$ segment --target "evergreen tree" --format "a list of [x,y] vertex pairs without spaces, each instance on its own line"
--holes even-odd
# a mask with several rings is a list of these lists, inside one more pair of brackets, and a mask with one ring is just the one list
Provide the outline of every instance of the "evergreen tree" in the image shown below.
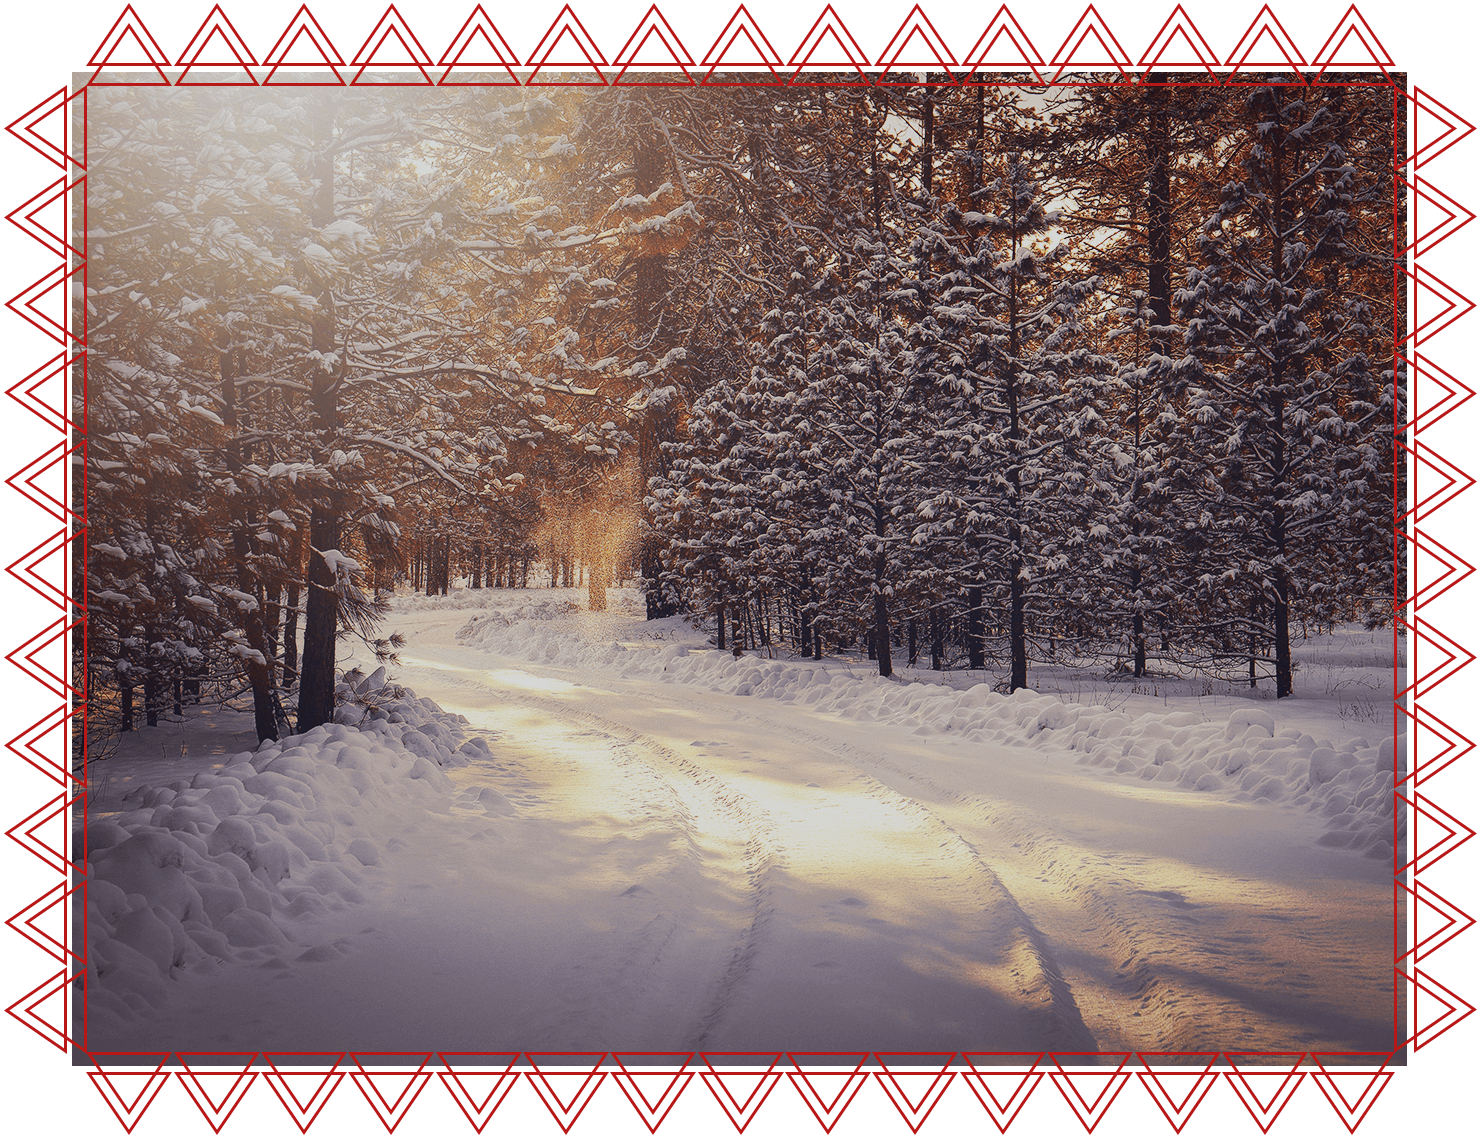
[[1070,500],[1082,490],[1085,475],[1080,453],[1096,427],[1095,378],[1105,361],[1071,342],[1079,329],[1078,310],[1095,289],[1095,279],[1054,279],[1066,249],[1046,244],[1054,219],[1046,210],[1041,191],[1022,162],[1014,157],[984,192],[993,213],[944,208],[939,225],[922,227],[912,247],[915,366],[932,391],[943,424],[934,431],[932,492],[920,506],[919,540],[937,544],[945,533],[958,539],[967,588],[981,588],[997,598],[1005,616],[1010,690],[1027,686],[1029,623],[1049,624],[1056,578],[1069,569],[1064,530]]
[[1348,161],[1345,143],[1358,107],[1321,92],[1259,86],[1248,93],[1240,178],[1229,183],[1198,244],[1202,262],[1177,298],[1188,324],[1188,346],[1197,368],[1188,414],[1191,443],[1212,457],[1209,471],[1196,488],[1210,519],[1206,539],[1216,560],[1199,578],[1222,625],[1250,642],[1251,669],[1258,644],[1271,644],[1278,697],[1293,694],[1290,620],[1324,593],[1323,583],[1341,577],[1363,537],[1353,531],[1385,492],[1372,442],[1384,419],[1374,401],[1351,396],[1377,388],[1374,362],[1364,349],[1373,325],[1373,311],[1362,296],[1338,296],[1322,286],[1321,267],[1332,260],[1351,259],[1359,214],[1379,200],[1376,175],[1364,175]]

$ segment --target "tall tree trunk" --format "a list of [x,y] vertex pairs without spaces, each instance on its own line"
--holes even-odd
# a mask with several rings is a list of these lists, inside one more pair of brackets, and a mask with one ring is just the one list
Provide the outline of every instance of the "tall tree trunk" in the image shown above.
[[[300,733],[331,720],[334,708],[334,678],[339,609],[336,575],[321,554],[339,547],[341,520],[340,496],[330,487],[318,491],[311,506],[308,555],[309,567],[298,710],[298,729]],[[335,96],[323,92],[315,101],[310,112],[316,152],[312,160],[317,185],[311,208],[311,223],[322,229],[334,221],[334,158],[332,150]],[[328,460],[339,425],[339,375],[326,369],[315,360],[309,383],[317,462]],[[318,310],[311,323],[312,345],[321,358],[332,355],[335,345],[334,300],[330,286],[326,282],[317,294]]]
[[300,581],[302,573],[303,533],[301,522],[295,532],[289,573],[282,635],[283,661],[281,684],[284,690],[290,689],[298,680],[298,636],[297,632],[300,596]]
[[[1269,537],[1274,555],[1274,598],[1276,697],[1283,698],[1293,694],[1293,672],[1289,636],[1290,594],[1287,567],[1287,518],[1284,504],[1290,472],[1289,445],[1285,385],[1292,380],[1298,385],[1305,379],[1304,362],[1301,357],[1289,358],[1276,343],[1277,354],[1272,377],[1273,405],[1269,408],[1273,437],[1269,448],[1271,471],[1269,495],[1272,518]],[[1271,262],[1280,287],[1286,285],[1285,234],[1289,225],[1289,202],[1285,193],[1284,177],[1285,135],[1280,128],[1272,132],[1270,151],[1276,190],[1272,207],[1273,224]],[[1287,288],[1287,294],[1293,296],[1295,290]]]
[[[1148,298],[1153,328],[1149,337],[1150,351],[1167,352],[1171,332],[1162,330],[1171,326],[1171,228],[1172,224],[1170,136],[1169,123],[1171,87],[1152,85],[1145,88],[1146,124],[1145,128],[1147,227],[1146,247]],[[1132,534],[1135,546],[1131,573],[1133,675],[1140,678],[1146,674],[1146,657],[1143,596],[1144,579],[1140,543],[1143,528],[1138,509],[1133,515]],[[1138,387],[1135,396],[1135,450],[1139,460],[1142,443],[1142,394]],[[1142,489],[1138,463],[1132,495],[1139,499]],[[1152,84],[1164,83],[1167,77],[1160,73],[1147,76]]]
[[[668,290],[668,267],[665,254],[656,253],[639,256],[635,265],[634,292],[634,331],[637,338],[650,342],[649,352],[656,359],[673,346],[671,333],[663,326],[663,302]],[[638,499],[646,493],[651,479],[663,470],[662,443],[672,439],[676,426],[671,408],[650,406],[644,410],[638,438]],[[644,581],[646,617],[650,620],[674,616],[679,608],[663,589],[659,539],[644,517],[640,525],[640,567]],[[640,124],[633,148],[633,176],[636,192],[650,197],[663,182],[668,170],[659,125],[655,121]],[[644,93],[635,97],[644,112],[656,118],[661,112],[655,102]],[[602,565],[602,590],[610,581],[611,565]]]
[[[1009,558],[1009,641],[1010,663],[1009,692],[1027,687],[1026,627],[1025,615],[1026,601],[1022,578],[1023,558],[1021,459],[1020,444],[1022,440],[1017,369],[1020,350],[1017,281],[1014,276],[1009,290],[1008,353],[1010,372],[1005,388],[1008,417],[1008,440],[1013,454],[1007,473]],[[1018,251],[1018,242],[1014,239],[1014,256]]]
[[892,662],[889,623],[888,599],[885,592],[887,557],[882,541],[886,531],[885,512],[882,503],[876,501],[874,508],[875,535],[881,542],[874,558],[873,638],[877,654],[879,676],[887,678],[892,675]]
[[[1147,239],[1148,295],[1154,325],[1164,327],[1171,325],[1171,229],[1172,215],[1170,165],[1169,103],[1172,88],[1148,85],[1145,89],[1147,116],[1145,141],[1147,168]],[[1169,333],[1153,333],[1153,341],[1164,341]],[[1164,75],[1149,76],[1153,82],[1166,80]]]
[[920,153],[921,181],[923,192],[927,197],[933,193],[934,153],[935,149],[935,102],[932,89],[927,86],[922,88],[922,145]]
[[[966,632],[969,670],[981,670],[985,668],[983,605],[983,589],[979,584],[967,588],[967,597]],[[933,649],[933,655],[938,658],[941,653]]]
[[158,727],[158,714],[160,698],[159,690],[160,686],[154,654],[150,647],[160,639],[158,632],[151,629],[145,632],[146,650],[146,667],[144,679],[144,694],[146,721],[148,727]]
[[[266,615],[260,602],[263,592],[255,567],[255,552],[250,523],[238,496],[232,499],[231,512],[232,547],[238,591],[259,601],[252,608],[240,614],[246,646],[250,654],[244,660],[245,671],[253,694],[254,722],[259,742],[278,738],[278,730],[272,702],[272,655],[264,623]],[[227,446],[227,462],[235,474],[250,458],[239,439],[236,383],[238,364],[227,333],[223,328],[218,343],[224,422],[233,439]],[[152,717],[152,702],[146,687],[146,708]]]
[[1293,694],[1293,671],[1291,654],[1289,622],[1290,615],[1289,588],[1281,572],[1276,581],[1273,605],[1274,615],[1276,670],[1276,697],[1282,698]]
[[[1287,554],[1287,519],[1283,505],[1276,504],[1273,508],[1272,536],[1275,555],[1273,612],[1274,620],[1276,679],[1276,697],[1283,698],[1293,694],[1293,669],[1289,631],[1290,609],[1290,594],[1289,579],[1285,565]],[[1272,450],[1275,473],[1272,490],[1277,504],[1282,499],[1287,480],[1284,400],[1276,399],[1276,436]]]
[[1027,663],[1026,644],[1025,593],[1021,576],[1021,560],[1014,556],[1010,561],[1011,580],[1010,585],[1010,623],[1009,634],[1011,654],[1010,692],[1027,687]]
[[1133,661],[1133,675],[1138,678],[1146,676],[1146,653],[1144,631],[1144,616],[1140,606],[1140,593],[1142,581],[1142,567],[1137,564],[1132,566],[1131,581],[1131,589],[1136,607],[1132,617]]

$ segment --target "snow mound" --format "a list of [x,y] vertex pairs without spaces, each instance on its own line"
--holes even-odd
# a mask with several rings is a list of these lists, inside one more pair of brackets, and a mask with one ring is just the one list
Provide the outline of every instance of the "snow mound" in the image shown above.
[[[646,643],[601,642],[555,618],[576,606],[552,603],[475,615],[455,634],[458,642],[493,653],[536,662],[692,685],[720,693],[774,699],[852,720],[900,725],[918,735],[950,734],[986,744],[999,743],[1078,752],[1078,762],[1101,776],[1148,783],[1250,803],[1284,804],[1328,819],[1319,844],[1385,859],[1392,855],[1394,750],[1391,738],[1375,746],[1365,738],[1317,739],[1295,727],[1280,728],[1275,717],[1260,708],[1133,714],[1103,706],[1065,703],[1060,697],[1023,690],[1006,696],[984,683],[962,690],[924,682],[906,683],[807,659],[779,660],[701,649],[668,640],[679,628],[657,628]],[[1401,839],[1405,822],[1400,812],[1395,835]]]
[[445,595],[428,596],[412,593],[387,598],[393,612],[414,612],[477,609],[493,607],[500,603],[494,590],[457,590]]
[[523,624],[536,624],[553,621],[564,616],[582,611],[579,605],[569,601],[559,600],[537,600],[506,607],[492,609],[485,614],[473,616],[457,635],[461,638],[464,633],[475,626],[505,628]]
[[336,721],[222,760],[221,766],[163,786],[143,786],[128,797],[134,809],[92,822],[87,830],[89,1012],[128,1020],[165,1002],[172,979],[183,970],[208,971],[225,962],[259,961],[276,968],[286,959],[336,960],[342,949],[313,941],[312,918],[362,901],[363,871],[378,864],[412,813],[447,809],[456,795],[444,769],[489,754],[485,740],[467,735],[464,720],[387,681],[383,667],[367,678],[351,674],[338,686]]

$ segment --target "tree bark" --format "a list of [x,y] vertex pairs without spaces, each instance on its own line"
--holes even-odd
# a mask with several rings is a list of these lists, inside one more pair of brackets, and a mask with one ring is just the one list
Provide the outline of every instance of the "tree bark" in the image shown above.
[[[1014,276],[1009,292],[1009,374],[1005,389],[1008,418],[1008,437],[1013,456],[1007,472],[1008,535],[1010,550],[1008,561],[1010,614],[1009,621],[1010,674],[1009,692],[1027,687],[1025,596],[1022,579],[1023,563],[1022,556],[1023,532],[1021,522],[1022,506],[1021,465],[1019,446],[1022,440],[1017,372],[1019,350],[1018,305],[1017,280]],[[1016,238],[1013,253],[1018,253]]]
[[[298,711],[299,733],[331,720],[334,708],[333,694],[339,612],[337,581],[322,553],[339,547],[341,520],[340,496],[332,489],[320,489],[313,502],[310,517],[307,592]],[[310,111],[316,152],[312,160],[317,185],[311,208],[312,224],[324,228],[334,221],[333,95],[321,94]],[[326,461],[333,448],[334,436],[339,428],[339,375],[315,360],[309,384],[317,462]],[[332,290],[326,282],[317,295],[319,308],[311,324],[313,350],[326,356],[334,351],[335,321]]]
[[[967,608],[966,631],[968,655],[968,666],[972,671],[985,669],[984,633],[982,607],[983,591],[980,585],[968,587],[967,594]],[[933,646],[932,651],[933,655],[937,660],[942,653]],[[939,664],[935,664],[936,670],[939,670]]]
[[876,501],[874,509],[875,535],[881,541],[874,557],[874,587],[873,610],[874,621],[873,638],[877,655],[879,676],[887,678],[892,675],[892,662],[889,629],[888,599],[884,591],[887,569],[887,556],[882,541],[886,531],[883,503]]
[[124,680],[120,685],[120,708],[119,727],[122,732],[132,731],[134,728],[133,683]]
[[152,651],[148,648],[160,639],[157,631],[149,630],[145,635],[147,656],[144,683],[144,693],[146,725],[150,727],[158,727],[159,689],[159,680]]
[[[254,564],[255,552],[248,519],[237,495],[230,506],[233,558],[235,565],[238,591],[258,601],[252,608],[241,613],[243,634],[250,654],[244,661],[244,669],[253,694],[254,724],[259,742],[278,738],[277,720],[272,703],[272,655],[264,623],[266,615],[260,602],[263,592]],[[226,450],[230,468],[235,474],[249,457],[237,437],[238,421],[236,390],[237,358],[224,328],[219,339],[219,364],[223,401],[223,421],[233,437]],[[153,703],[146,685],[146,709],[153,725]]]

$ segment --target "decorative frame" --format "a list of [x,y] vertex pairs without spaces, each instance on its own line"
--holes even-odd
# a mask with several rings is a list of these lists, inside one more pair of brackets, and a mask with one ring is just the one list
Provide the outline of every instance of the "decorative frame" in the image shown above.
[[[550,1117],[563,1133],[600,1110],[613,1128],[681,1131],[726,1119],[741,1133],[757,1117],[815,1118],[826,1134],[876,1122],[887,1101],[910,1131],[980,1125],[982,1109],[997,1128],[1065,1125],[1071,1115],[1090,1133],[1114,1111],[1117,1126],[1170,1124],[1177,1134],[1226,1125],[1219,1109],[1239,1102],[1263,1133],[1287,1110],[1324,1132],[1396,1124],[1406,1098],[1459,1100],[1444,1068],[1465,1034],[1445,1035],[1473,1014],[1461,937],[1475,922],[1461,906],[1465,867],[1451,853],[1475,836],[1455,787],[1474,744],[1456,727],[1456,675],[1475,658],[1459,641],[1467,614],[1461,586],[1474,572],[1455,526],[1459,499],[1475,482],[1460,465],[1471,387],[1445,369],[1474,304],[1456,288],[1470,211],[1460,202],[1463,147],[1475,129],[1453,106],[1464,94],[1443,28],[1389,4],[1290,10],[1191,15],[1178,3],[1162,23],[1120,4],[1089,4],[1075,22],[985,7],[940,32],[917,3],[894,30],[826,4],[816,18],[772,4],[739,4],[731,17],[626,6],[543,9],[520,28],[514,15],[415,13],[419,35],[395,5],[350,16],[279,6],[235,23],[217,3],[194,30],[128,4],[116,15],[75,9],[54,60],[11,86],[6,116],[13,202],[6,217],[13,278],[6,293],[16,349],[5,389],[24,428],[12,475],[6,589],[19,614],[5,645],[16,704],[42,713],[7,743],[21,790],[5,833],[26,854],[10,883],[9,931],[25,939],[5,1002],[21,1068],[87,1091],[63,1101],[75,1126],[112,1116],[127,1132],[164,1125],[280,1125],[284,1109],[302,1133],[323,1117],[364,1123],[361,1100],[390,1133],[412,1113],[427,1126],[464,1116],[480,1135],[498,1110]],[[73,1068],[70,1007],[81,971],[66,926],[75,862],[67,816],[84,788],[67,765],[68,737],[84,696],[68,673],[68,647],[86,632],[86,597],[71,563],[84,550],[86,519],[73,509],[68,472],[87,431],[68,401],[68,380],[84,343],[68,317],[70,288],[87,261],[67,205],[87,179],[71,147],[71,113],[87,96],[67,83],[69,71],[92,71],[94,83],[255,83],[307,50],[341,83],[356,83],[384,52],[410,83],[462,83],[471,58],[496,60],[494,84],[543,86],[542,73],[580,71],[584,84],[622,84],[631,67],[668,71],[674,83],[708,83],[738,44],[753,51],[755,83],[810,84],[809,71],[848,72],[851,83],[892,83],[891,70],[928,67],[972,84],[981,68],[1008,62],[1038,83],[1060,84],[1069,68],[1091,64],[1129,82],[1158,66],[1189,69],[1204,84],[1236,84],[1245,67],[1280,65],[1313,84],[1331,68],[1367,71],[1405,107],[1410,132],[1394,141],[1394,176],[1413,203],[1394,281],[1399,353],[1409,368],[1410,405],[1393,459],[1405,472],[1411,500],[1394,504],[1394,557],[1409,559],[1412,596],[1394,597],[1409,644],[1410,680],[1393,695],[1414,749],[1394,805],[1410,812],[1409,845],[1394,857],[1394,904],[1410,916],[1394,933],[1394,1007],[1405,993],[1406,1019],[1394,1032],[1394,1056],[1332,1069],[1304,1051],[1255,1072],[1235,1051],[1209,1055],[1201,1068],[1146,1052],[1091,1066],[1075,1055],[1004,1056],[773,1053],[740,1057],[629,1054],[325,1055],[315,1068],[279,1069],[270,1055],[151,1055],[91,1055]],[[363,42],[347,63],[335,44]],[[339,1095],[346,1073],[362,1095]],[[435,1075],[449,1095],[424,1094]],[[774,1094],[783,1074],[797,1095]],[[681,39],[710,46],[697,59]]]

